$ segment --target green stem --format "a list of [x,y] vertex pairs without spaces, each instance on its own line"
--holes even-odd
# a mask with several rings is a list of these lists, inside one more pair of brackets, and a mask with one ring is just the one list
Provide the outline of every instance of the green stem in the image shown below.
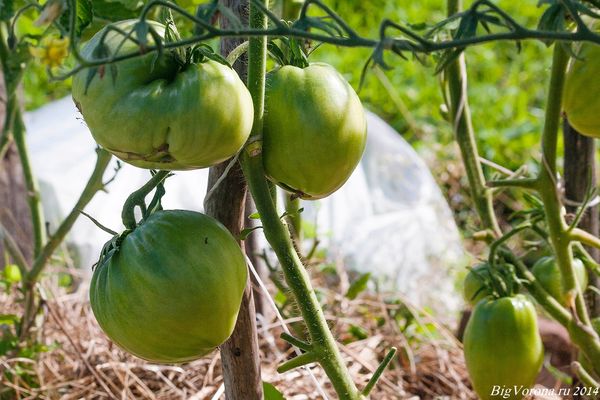
[[[449,64],[445,70],[446,96],[453,128],[467,174],[472,199],[484,229],[489,229],[500,237],[501,233],[494,212],[491,191],[487,188],[479,158],[467,95],[467,75],[464,54],[461,54],[458,58]],[[447,4],[449,17],[459,12],[461,7],[461,0],[448,0]]]
[[390,363],[397,352],[397,348],[392,347],[386,355],[374,373],[361,393],[365,396],[368,396],[373,388],[381,377],[384,371]]
[[594,235],[590,234],[590,233],[578,228],[575,228],[570,231],[570,239],[573,241],[577,241],[587,246],[596,248],[600,250],[600,239]]
[[20,109],[16,109],[13,127],[13,136],[19,155],[24,177],[27,194],[27,199],[30,211],[34,238],[34,257],[38,256],[46,240],[46,229],[39,189],[37,182],[34,176],[25,139],[25,128]]
[[572,263],[573,258],[569,228],[563,218],[563,208],[561,204],[556,181],[557,172],[556,167],[557,144],[561,113],[562,94],[565,72],[569,57],[560,44],[555,44],[550,84],[542,140],[542,164],[539,176],[539,194],[544,204],[549,237],[556,257],[557,263],[561,271],[562,282],[564,290],[574,296],[577,316],[584,324],[589,325],[589,318],[583,297],[576,278]]
[[287,214],[287,218],[289,222],[289,228],[293,238],[296,244],[297,248],[302,254],[302,217],[300,213],[300,198],[293,198],[288,194],[286,194],[285,199],[285,210]]
[[96,193],[104,188],[102,178],[111,158],[111,154],[102,149],[98,149],[96,163],[93,171],[87,183],[74,207],[63,221],[35,259],[31,269],[24,275],[23,286],[25,294],[24,312],[21,321],[19,336],[23,339],[27,334],[33,323],[38,306],[37,295],[35,288],[36,283],[40,274],[43,270],[54,252],[62,242],[74,224],[81,212],[92,199]]
[[25,257],[17,245],[16,241],[0,222],[0,241],[3,242],[7,252],[12,257],[13,261],[17,266],[22,276],[26,276],[29,269],[28,263]]
[[[349,400],[361,399],[362,396],[352,381],[334,338],[328,326],[318,300],[310,282],[310,278],[295,250],[288,231],[280,219],[273,202],[263,167],[261,141],[263,125],[266,66],[266,37],[250,38],[248,57],[248,87],[253,99],[255,113],[253,129],[248,144],[242,153],[240,161],[263,225],[263,229],[267,240],[275,252],[282,267],[286,281],[295,298],[307,327],[311,340],[312,352],[328,376],[340,399]],[[250,7],[250,28],[261,29],[267,27],[267,19],[253,2]]]
[[138,206],[145,208],[145,197],[169,175],[170,171],[159,171],[153,175],[151,179],[139,189],[132,193],[125,202],[122,211],[122,220],[125,228],[131,230],[135,228],[137,224],[135,217],[135,207]]
[[102,179],[111,158],[111,154],[102,149],[97,149],[97,157],[94,169],[83,190],[77,202],[67,216],[61,223],[56,231],[51,237],[35,260],[33,264],[32,268],[26,276],[25,283],[34,283],[54,252],[62,242],[72,227],[83,210],[92,199],[96,193],[104,188],[104,184]]

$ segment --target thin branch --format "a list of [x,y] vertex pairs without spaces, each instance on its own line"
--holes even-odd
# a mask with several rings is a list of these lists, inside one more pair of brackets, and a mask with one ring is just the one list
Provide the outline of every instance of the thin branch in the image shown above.
[[5,245],[6,249],[21,272],[21,276],[26,276],[29,270],[29,265],[25,257],[19,248],[15,240],[9,232],[5,228],[0,221],[0,239]]

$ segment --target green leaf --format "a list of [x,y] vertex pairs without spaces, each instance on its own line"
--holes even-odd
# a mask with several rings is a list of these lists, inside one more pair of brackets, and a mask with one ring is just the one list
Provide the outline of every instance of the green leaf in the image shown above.
[[354,300],[360,293],[364,291],[367,287],[368,282],[371,276],[371,273],[365,273],[352,283],[345,296],[350,300]]
[[109,2],[114,3],[118,3],[120,4],[127,9],[132,10],[134,10],[140,7],[143,3],[142,1],[138,0],[106,0]]
[[120,2],[115,2],[108,0],[93,0],[93,12],[94,16],[99,18],[104,19],[111,21],[118,21],[120,20],[136,18],[138,15],[137,9],[133,10],[128,8]]
[[6,281],[11,284],[21,282],[22,278],[21,272],[18,266],[14,264],[7,264],[4,269],[3,271],[3,275]]
[[7,21],[13,16],[14,12],[14,1],[12,0],[0,0],[0,21]]
[[368,331],[361,327],[353,324],[349,327],[348,332],[357,340],[363,340],[367,338],[368,336]]
[[0,314],[0,325],[13,325],[19,321],[19,317],[17,315],[13,314]]
[[[76,0],[76,15],[75,34],[80,37],[83,31],[83,30],[91,24],[93,18],[92,5],[91,0]],[[61,19],[61,24],[68,28],[69,26],[68,18],[70,18],[68,13],[64,13]],[[65,22],[65,17],[67,19]]]
[[249,219],[253,219],[256,220],[260,219],[260,215],[257,211],[256,213],[253,213],[248,216]]
[[262,228],[262,226],[256,226],[258,227],[248,228],[244,229],[240,232],[239,237],[240,240],[244,240],[255,230]]
[[284,396],[283,395],[276,387],[269,383],[263,381],[264,400],[285,400]]

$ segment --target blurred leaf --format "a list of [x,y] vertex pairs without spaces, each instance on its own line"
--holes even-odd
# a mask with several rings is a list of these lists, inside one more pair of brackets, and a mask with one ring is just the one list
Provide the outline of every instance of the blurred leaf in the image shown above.
[[0,314],[0,325],[12,325],[16,324],[19,320],[18,316],[14,314]]
[[14,0],[0,0],[0,21],[7,21],[13,16],[14,12]]
[[257,211],[256,213],[253,213],[248,216],[249,219],[258,220],[260,219],[260,215]]
[[73,279],[72,275],[63,272],[58,274],[58,286],[60,287],[67,288],[71,287],[73,283]]
[[[75,36],[80,37],[84,29],[90,25],[93,19],[93,11],[92,4],[91,0],[76,0],[76,7]],[[70,28],[70,15],[72,11],[69,8],[69,12],[64,12],[60,18],[60,24],[68,31]]]
[[371,277],[371,273],[365,273],[352,283],[345,295],[348,299],[353,300],[362,292],[366,290],[368,282]]
[[285,399],[282,393],[276,388],[272,384],[263,381],[264,400],[285,400]]
[[142,1],[138,0],[106,0],[109,2],[122,4],[121,5],[128,9],[133,10],[137,9],[142,3]]
[[280,290],[279,289],[273,298],[273,299],[277,305],[281,307],[283,305],[287,302],[288,298],[286,294]]
[[4,278],[7,282],[12,284],[20,282],[22,278],[21,272],[18,266],[14,264],[8,264],[4,267],[3,274]]
[[363,328],[359,326],[353,324],[349,327],[348,332],[357,340],[363,340],[367,338],[368,338],[368,331],[367,331]]
[[240,232],[239,237],[240,240],[246,240],[247,237],[254,231],[258,229],[262,228],[262,226],[256,226],[258,227],[248,228],[244,229]]
[[[542,15],[538,24],[538,29],[548,31],[565,31],[565,11],[563,5],[556,3],[558,4],[552,4]],[[550,45],[553,41],[544,40],[545,45]]]
[[134,9],[133,10],[126,7],[123,3],[119,2],[115,2],[108,0],[93,0],[93,15],[98,18],[105,19],[111,21],[116,21],[135,18],[139,15],[138,10]]

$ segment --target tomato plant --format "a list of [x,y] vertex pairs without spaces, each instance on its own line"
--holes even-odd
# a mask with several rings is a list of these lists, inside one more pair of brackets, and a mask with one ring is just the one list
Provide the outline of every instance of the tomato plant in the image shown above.
[[[528,388],[533,385],[542,365],[543,357],[543,348],[541,339],[539,335],[535,307],[523,294],[495,299],[491,298],[480,301],[474,309],[465,331],[464,340],[464,352],[469,374],[475,390],[482,399],[494,398],[491,390],[496,386],[513,388],[521,386]],[[518,400],[522,397],[513,392],[509,398]]]
[[305,199],[318,199],[329,195],[344,184],[360,160],[366,143],[366,121],[362,104],[353,89],[333,67],[322,63],[316,63],[304,68],[284,66],[267,74],[265,106],[263,149],[265,170],[270,179],[285,189]]
[[596,138],[600,138],[600,100],[597,94],[600,92],[600,79],[598,79],[598,71],[600,68],[600,45],[595,44],[583,43],[577,53],[576,57],[572,59],[571,64],[566,76],[563,98],[563,107],[570,124],[582,134]]
[[[548,292],[563,305],[567,306],[567,295],[562,286],[562,282],[561,273],[554,257],[543,257],[536,262],[532,268],[532,271],[535,277],[546,290]],[[573,266],[579,286],[583,291],[587,287],[588,281],[587,271],[582,261],[578,259],[573,259]]]
[[[84,118],[96,142],[121,159],[138,167],[168,170],[180,170],[207,167],[226,160],[238,152],[250,134],[253,118],[253,105],[248,91],[233,69],[219,62],[207,59],[195,64],[191,59],[184,59],[181,53],[164,50],[161,55],[149,54],[119,62],[109,66],[84,70],[75,75],[72,88],[73,98]],[[103,28],[82,48],[82,55],[89,59],[120,55],[140,51],[140,47],[154,45],[155,39],[149,32],[146,38],[147,44],[143,45],[140,38],[133,38],[140,29],[138,21],[128,20],[115,24],[121,31],[131,32],[132,36],[126,40],[120,32]],[[147,28],[160,37],[167,35],[166,27],[156,22],[146,22]],[[186,58],[193,56],[187,53]]]
[[90,290],[90,301],[95,317],[106,334],[116,343],[134,355],[154,362],[177,363],[193,360],[202,357],[224,342],[231,334],[235,325],[247,277],[247,269],[244,257],[236,241],[226,229],[214,219],[196,212],[176,210],[155,212],[130,232],[126,232],[117,239],[119,243],[105,248],[110,251],[102,257],[93,274]]

